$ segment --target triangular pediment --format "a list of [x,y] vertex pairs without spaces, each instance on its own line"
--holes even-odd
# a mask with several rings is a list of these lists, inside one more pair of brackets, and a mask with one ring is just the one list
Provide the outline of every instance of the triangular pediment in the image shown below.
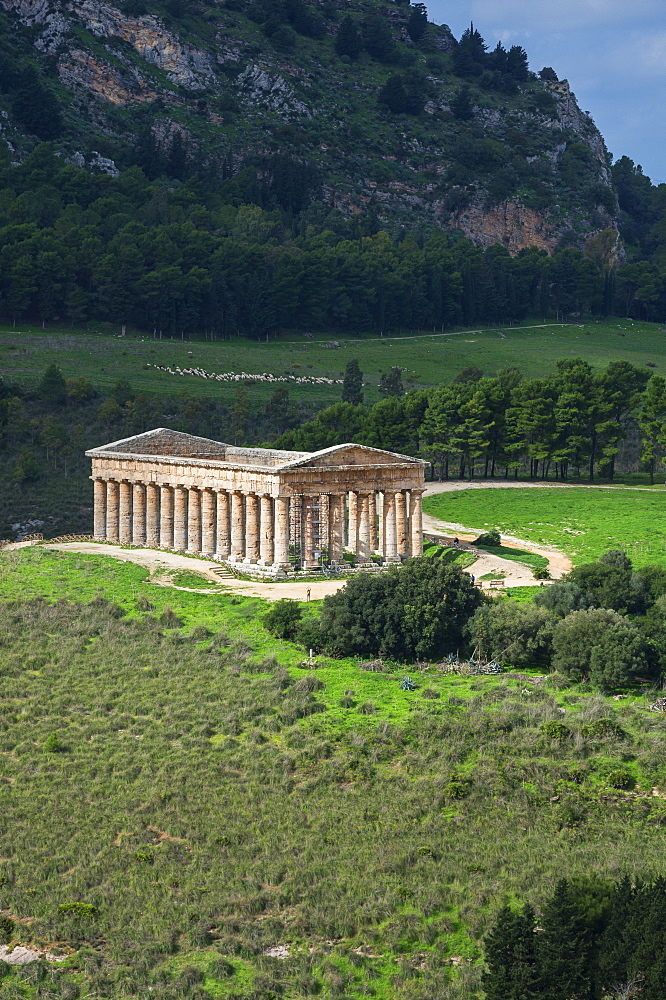
[[206,457],[223,460],[229,446],[213,440],[166,428],[156,428],[156,429],[110,443],[87,453],[101,455],[112,453],[134,455],[182,457]]
[[401,465],[410,464],[416,466],[425,466],[427,463],[419,459],[404,455],[353,443],[347,443],[321,450],[288,465],[289,468],[328,468],[358,466],[363,467]]

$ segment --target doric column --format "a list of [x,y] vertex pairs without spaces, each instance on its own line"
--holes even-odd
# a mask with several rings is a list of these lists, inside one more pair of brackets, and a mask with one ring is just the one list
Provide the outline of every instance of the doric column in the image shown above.
[[212,557],[215,551],[215,524],[216,502],[215,494],[209,489],[204,489],[201,493],[201,550],[204,555]]
[[357,557],[358,562],[370,562],[370,501],[368,493],[359,493],[358,498],[357,516],[358,524],[358,534]]
[[160,520],[159,543],[160,547],[164,549],[172,549],[175,547],[174,542],[174,492],[172,487],[167,485],[160,486]]
[[159,494],[159,488],[157,484],[153,483],[146,484],[146,545],[150,548],[159,548],[159,529],[160,525],[159,518],[160,513]]
[[229,522],[230,514],[230,508],[229,495],[226,491],[217,492],[216,540],[216,546],[215,551],[217,559],[226,560],[229,558],[231,550],[230,543],[230,526]]
[[410,556],[421,556],[423,552],[422,506],[422,492],[410,490]]
[[334,494],[329,497],[329,540],[328,557],[330,563],[341,563],[343,559],[344,533],[345,495]]
[[271,496],[267,495],[262,495],[260,501],[260,563],[263,565],[272,565],[274,560],[274,527],[273,500]]
[[369,514],[370,536],[369,543],[371,552],[376,552],[378,549],[377,512],[377,494],[373,491],[369,496],[368,500],[369,504]]
[[124,545],[131,544],[132,538],[132,484],[126,481],[122,481],[119,485],[119,542]]
[[174,542],[173,546],[176,551],[185,551],[187,546],[187,524],[188,502],[188,489],[182,486],[176,486],[174,489]]
[[398,555],[403,556],[407,555],[407,527],[406,518],[407,510],[405,493],[402,491],[395,493],[396,520],[397,546]]
[[115,481],[108,481],[106,485],[107,489],[106,508],[106,540],[113,542],[119,541],[119,484]]
[[387,517],[387,512],[386,493],[381,491],[378,495],[379,506],[380,510],[380,530],[379,549],[382,555],[386,557]]
[[358,541],[358,494],[350,491],[348,499],[348,520],[347,547],[349,551],[356,553]]
[[238,491],[234,491],[231,495],[231,561],[242,561],[245,554],[245,526],[244,495]]
[[191,487],[188,490],[188,526],[187,532],[188,540],[187,550],[192,553],[201,553],[201,494],[197,488]]
[[316,547],[316,533],[315,516],[317,512],[318,497],[307,496],[302,498],[302,511],[304,538],[304,555],[303,566],[304,570],[319,568],[320,565],[319,558],[315,553]]
[[289,565],[289,499],[286,497],[278,497],[275,502],[275,531],[274,564],[278,567],[286,569]]
[[386,529],[384,553],[387,562],[394,562],[398,561],[397,546],[396,516],[396,505],[395,494],[391,492],[384,492],[385,519]]
[[245,552],[245,562],[255,563],[258,562],[260,550],[259,525],[259,498],[255,493],[246,494],[245,503],[245,537],[246,541]]
[[134,545],[145,545],[146,539],[146,493],[144,484],[140,483],[133,484],[133,507],[132,530],[132,539]]
[[107,484],[105,480],[99,479],[94,479],[94,524],[93,533],[96,540],[103,541],[106,537],[106,518],[107,496]]

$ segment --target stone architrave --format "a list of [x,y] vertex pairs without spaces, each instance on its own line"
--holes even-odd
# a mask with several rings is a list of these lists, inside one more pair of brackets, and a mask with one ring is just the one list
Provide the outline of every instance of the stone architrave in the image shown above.
[[410,552],[411,556],[421,556],[423,552],[422,504],[422,498],[423,494],[419,491],[412,490],[410,493]]
[[397,543],[398,556],[407,556],[407,511],[406,498],[404,492],[400,491],[395,494],[396,523]]
[[126,481],[122,481],[119,485],[119,540],[122,545],[129,545],[132,541],[132,484]]
[[188,523],[187,534],[188,540],[187,551],[193,553],[201,553],[201,493],[197,488],[192,487],[188,489]]
[[229,494],[225,491],[217,491],[217,501],[216,532],[216,545],[215,552],[217,559],[225,561],[228,560],[231,552],[230,531],[230,501]]
[[234,491],[231,495],[231,546],[230,559],[235,562],[242,561],[245,555],[245,499],[243,495],[240,491]]
[[212,559],[215,551],[215,542],[216,538],[215,527],[216,501],[215,495],[212,490],[204,489],[201,493],[201,552]]
[[160,488],[160,523],[159,544],[161,548],[170,550],[175,547],[174,540],[174,492],[171,486],[163,485]]
[[396,505],[395,494],[391,492],[384,492],[385,517],[386,529],[384,556],[387,562],[398,562],[397,537],[396,512]]
[[370,499],[367,493],[358,494],[358,532],[357,555],[357,562],[370,562]]
[[111,480],[107,482],[106,511],[106,539],[111,542],[118,542],[119,538],[119,484],[115,481]]
[[174,490],[174,542],[173,546],[176,551],[183,552],[187,549],[188,531],[187,521],[188,511],[188,489],[182,486],[176,486]]
[[345,496],[338,494],[332,494],[329,500],[329,549],[328,554],[329,562],[333,564],[338,564],[343,561],[344,531]]
[[274,566],[283,570],[289,568],[289,544],[290,540],[289,509],[289,498],[285,497],[278,497],[275,501],[275,535]]
[[160,493],[159,486],[153,482],[146,485],[146,543],[147,547],[154,549],[159,547],[160,525]]
[[144,485],[140,483],[135,483],[133,489],[132,541],[134,545],[146,545],[146,490]]
[[265,566],[272,565],[274,560],[274,538],[275,534],[274,525],[273,500],[270,495],[262,495],[260,499],[260,563]]
[[101,479],[94,479],[94,524],[93,535],[96,540],[103,541],[106,537],[107,488],[106,482]]

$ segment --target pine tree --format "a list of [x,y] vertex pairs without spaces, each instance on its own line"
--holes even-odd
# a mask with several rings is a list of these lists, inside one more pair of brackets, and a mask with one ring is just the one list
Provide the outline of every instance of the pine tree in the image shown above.
[[402,381],[402,370],[398,367],[392,367],[389,373],[381,376],[378,388],[379,394],[385,397],[392,396],[402,396],[404,392],[404,387]]
[[456,93],[450,105],[450,109],[452,113],[457,120],[464,121],[471,120],[474,116],[474,110],[471,98],[471,94],[469,86],[462,86]]
[[408,102],[408,97],[404,87],[403,81],[401,75],[394,74],[389,77],[387,81],[381,89],[377,99],[379,104],[385,105],[391,113],[396,114],[407,112]]
[[410,15],[407,24],[407,31],[410,38],[415,42],[419,42],[426,32],[428,25],[428,16],[425,4],[421,3],[417,3],[410,7]]
[[356,59],[360,54],[363,49],[363,41],[357,27],[356,22],[348,15],[342,20],[335,39],[335,49],[339,56],[348,56],[352,59]]
[[61,370],[56,364],[51,364],[46,370],[38,387],[38,393],[41,399],[47,402],[57,404],[63,404],[67,398],[67,393],[66,384]]
[[500,910],[493,928],[485,941],[486,969],[483,979],[486,1000],[530,1000],[539,996],[536,951],[535,918],[534,912],[530,906],[525,906],[521,912],[505,906]]
[[656,467],[666,451],[666,382],[662,377],[654,375],[649,381],[638,416],[638,422],[641,433],[642,444],[641,461],[647,465],[650,473],[650,483],[654,484],[654,476]]
[[545,908],[541,923],[543,931],[538,937],[538,958],[541,977],[541,991],[539,995],[545,1000],[587,1000],[591,995],[591,984],[593,965],[593,951],[589,924],[577,893],[564,878],[557,884],[553,898]]
[[366,22],[364,32],[364,42],[366,50],[372,57],[384,62],[392,62],[396,58],[397,50],[387,21],[377,13],[371,13]]
[[353,359],[346,364],[341,400],[354,405],[359,405],[363,403],[363,374],[361,370],[357,359]]

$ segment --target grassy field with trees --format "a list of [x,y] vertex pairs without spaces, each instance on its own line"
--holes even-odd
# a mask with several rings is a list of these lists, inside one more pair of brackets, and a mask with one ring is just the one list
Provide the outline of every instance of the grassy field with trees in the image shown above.
[[[634,687],[620,702],[569,676],[521,670],[493,676],[460,676],[426,665],[385,661],[382,671],[355,658],[318,657],[307,670],[300,647],[264,629],[265,603],[224,592],[207,596],[153,585],[139,566],[36,548],[0,555],[2,711],[0,770],[1,827],[0,897],[5,938],[65,950],[66,962],[11,970],[0,964],[2,992],[12,997],[118,997],[197,998],[424,998],[481,998],[485,941],[508,899],[545,906],[558,878],[652,879],[663,873],[664,802],[651,789],[666,789],[664,720],[647,709],[656,692]],[[318,607],[303,605],[305,615],[318,615]]]

